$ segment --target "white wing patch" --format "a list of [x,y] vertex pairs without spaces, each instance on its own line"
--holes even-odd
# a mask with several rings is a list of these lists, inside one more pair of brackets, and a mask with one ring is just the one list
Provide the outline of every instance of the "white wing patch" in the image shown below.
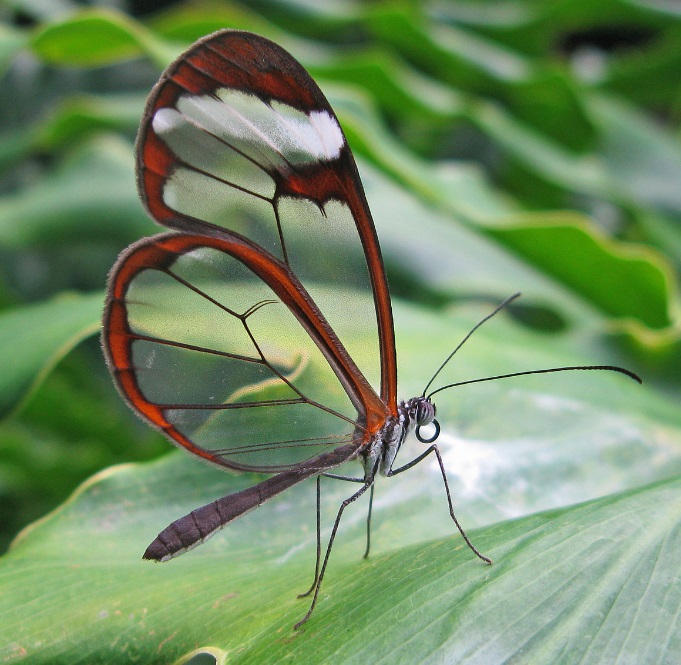
[[153,120],[153,130],[163,139],[170,133],[177,132],[184,123],[186,128],[201,129],[266,168],[284,169],[289,165],[295,165],[334,160],[339,156],[344,144],[342,132],[335,118],[326,111],[315,110],[308,114],[278,101],[267,104],[254,95],[227,89],[220,89],[215,96],[182,95],[178,100],[176,113],[169,113],[170,109],[158,109]]
[[321,148],[323,149],[323,156],[330,160],[338,158],[345,141],[339,125],[335,118],[331,116],[325,111],[313,111],[309,116],[309,121],[319,139]]
[[287,145],[282,146],[284,154],[290,153],[303,158],[295,161],[306,162],[310,161],[325,160],[329,161],[338,158],[344,143],[343,135],[336,120],[325,111],[313,111],[308,115],[298,111],[282,103],[278,102],[271,107],[278,121],[277,131],[289,130],[281,133]]

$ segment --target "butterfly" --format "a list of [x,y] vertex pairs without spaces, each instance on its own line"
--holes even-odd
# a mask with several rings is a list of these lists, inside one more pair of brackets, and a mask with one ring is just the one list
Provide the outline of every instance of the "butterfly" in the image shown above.
[[[476,550],[455,518],[443,462],[435,441],[440,431],[432,395],[455,384],[426,393],[436,374],[421,395],[399,402],[397,395],[397,368],[391,300],[378,239],[352,153],[334,111],[313,79],[289,53],[266,38],[242,31],[224,30],[199,40],[166,69],[149,96],[136,143],[138,189],[145,207],[156,222],[172,230],[134,243],[121,254],[110,275],[103,321],[103,351],[116,386],[132,410],[186,451],[224,469],[272,474],[264,481],[194,510],[165,528],[144,552],[144,558],[163,562],[196,547],[229,523],[296,484],[313,477],[317,482],[317,559],[308,610],[295,627],[307,622],[315,606],[344,508],[374,487],[376,476],[396,476],[432,454],[438,461],[452,519],[474,553],[488,564],[492,561]],[[322,561],[319,519],[319,484],[321,475],[353,481],[360,487],[340,506]],[[416,458],[398,467],[394,460],[411,431],[428,447]],[[354,459],[362,463],[361,477],[334,475],[335,468]],[[593,366],[578,369],[612,369],[632,375],[620,368]]]

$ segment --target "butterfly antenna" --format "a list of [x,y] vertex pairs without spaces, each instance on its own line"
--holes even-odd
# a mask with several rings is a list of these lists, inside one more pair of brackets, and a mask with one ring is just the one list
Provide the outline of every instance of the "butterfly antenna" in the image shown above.
[[430,398],[437,393],[453,387],[475,383],[526,375],[579,370],[600,370],[617,372],[625,375],[641,384],[642,380],[638,375],[631,371],[618,366],[604,365],[596,365],[594,366],[569,366],[523,371],[469,380],[454,383],[443,386],[431,392],[427,397]]
[[[441,372],[451,359],[480,326],[493,317],[501,310],[522,294],[518,292],[507,298],[500,304],[489,314],[479,321],[466,335],[435,372],[423,390],[422,395],[425,397],[428,390],[437,376]],[[431,393],[431,395],[443,389],[442,388]]]

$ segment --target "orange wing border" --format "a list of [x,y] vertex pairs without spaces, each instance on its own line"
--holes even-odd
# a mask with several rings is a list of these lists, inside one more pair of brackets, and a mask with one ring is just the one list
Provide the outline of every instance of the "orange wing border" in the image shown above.
[[146,399],[138,384],[131,346],[140,337],[131,329],[128,319],[126,296],[130,284],[141,271],[149,269],[167,270],[179,256],[196,249],[209,248],[223,252],[240,261],[264,282],[282,300],[314,341],[328,362],[359,414],[353,437],[358,451],[380,430],[390,412],[386,405],[376,394],[345,349],[306,290],[286,265],[251,241],[234,233],[222,231],[207,235],[197,235],[170,233],[144,239],[130,246],[119,258],[111,273],[104,314],[102,342],[106,360],[117,387],[127,403],[146,421],[189,452],[220,466],[245,470],[224,460],[219,456],[195,444],[167,420],[164,411],[169,407],[156,404]]

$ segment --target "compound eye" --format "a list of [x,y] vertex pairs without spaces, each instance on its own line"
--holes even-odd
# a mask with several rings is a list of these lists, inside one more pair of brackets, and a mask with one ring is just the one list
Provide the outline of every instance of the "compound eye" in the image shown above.
[[423,400],[418,403],[416,415],[416,421],[419,426],[427,425],[434,419],[436,408],[430,401]]

